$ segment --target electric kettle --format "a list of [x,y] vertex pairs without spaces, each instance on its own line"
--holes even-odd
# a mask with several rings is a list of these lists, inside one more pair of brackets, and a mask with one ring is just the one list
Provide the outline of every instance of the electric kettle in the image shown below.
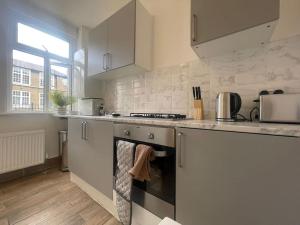
[[216,120],[219,121],[236,121],[238,113],[241,107],[241,103],[242,103],[240,95],[236,93],[228,92],[219,92],[216,99]]

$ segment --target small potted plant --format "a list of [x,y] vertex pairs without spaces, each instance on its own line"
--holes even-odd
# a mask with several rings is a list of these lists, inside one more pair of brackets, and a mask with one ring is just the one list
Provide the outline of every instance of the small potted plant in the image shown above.
[[67,106],[70,105],[75,102],[75,98],[70,96],[66,96],[63,92],[59,91],[52,91],[50,94],[50,99],[54,105],[55,105],[57,109],[57,113],[61,115],[65,115],[67,111]]

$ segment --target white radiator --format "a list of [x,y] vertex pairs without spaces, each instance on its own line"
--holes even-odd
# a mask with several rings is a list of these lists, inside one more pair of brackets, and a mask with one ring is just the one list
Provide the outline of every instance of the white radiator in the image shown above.
[[25,168],[36,165],[43,164],[45,161],[45,130],[35,130],[31,131],[8,133],[0,133],[0,174],[16,170]]

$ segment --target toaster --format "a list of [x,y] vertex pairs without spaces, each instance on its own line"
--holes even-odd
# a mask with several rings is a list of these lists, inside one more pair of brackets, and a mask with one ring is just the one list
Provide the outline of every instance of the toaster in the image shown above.
[[263,122],[267,122],[290,123],[300,123],[300,94],[273,94],[271,95],[261,95],[260,98],[260,121]]
[[104,100],[100,98],[81,98],[79,102],[79,111],[80,115],[93,116],[97,116],[104,115]]

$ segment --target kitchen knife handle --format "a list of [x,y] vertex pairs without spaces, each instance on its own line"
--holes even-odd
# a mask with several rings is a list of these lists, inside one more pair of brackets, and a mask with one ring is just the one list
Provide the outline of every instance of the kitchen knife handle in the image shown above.
[[196,96],[195,87],[192,87],[193,91],[193,96],[194,100],[196,100]]
[[177,147],[178,151],[178,166],[179,168],[183,168],[182,159],[182,139],[183,133],[180,132],[176,135],[178,135],[178,149]]

